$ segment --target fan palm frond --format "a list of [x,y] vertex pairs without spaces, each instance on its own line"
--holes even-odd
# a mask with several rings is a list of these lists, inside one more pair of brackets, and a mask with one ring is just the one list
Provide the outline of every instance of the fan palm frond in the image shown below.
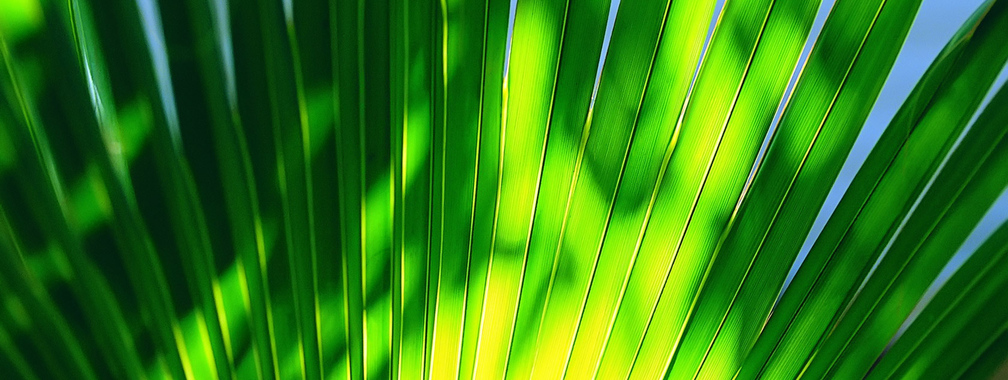
[[552,0],[254,0],[11,0],[0,3],[0,230],[0,367],[7,378],[368,379],[633,378],[709,379],[798,378],[988,378],[1005,373],[1008,341],[1008,224],[1003,224],[945,281],[940,274],[1008,185],[1008,90],[994,85],[1008,58],[1008,1],[988,0],[958,29],[889,123],[819,233],[812,227],[883,87],[920,6],[921,0],[837,0],[829,7],[811,0],[652,1]]

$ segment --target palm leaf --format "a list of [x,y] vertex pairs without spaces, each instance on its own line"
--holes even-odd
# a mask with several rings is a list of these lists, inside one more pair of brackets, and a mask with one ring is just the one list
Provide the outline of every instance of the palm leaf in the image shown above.
[[921,5],[921,0],[731,0],[720,2],[601,0],[288,1],[28,0],[4,5],[0,25],[0,292],[5,312],[0,315],[0,363],[15,378],[406,378],[410,379],[479,378],[987,378],[1002,373],[1008,353],[1004,222],[929,299],[925,292],[1008,185],[1007,90],[984,103],[1007,59],[1008,4],[989,0],[980,6],[945,46],[882,134],[789,283],[785,280],[874,105]]
[[[964,97],[940,90],[940,86],[950,86],[957,78],[984,89],[993,81],[996,72],[987,65],[974,65],[976,74],[967,76],[971,52],[989,50],[969,48],[984,43],[983,35],[972,33],[975,24],[988,19],[986,9],[981,9],[950,43],[925,75],[884,134],[861,169],[816,242],[788,290],[782,298],[766,328],[760,338],[768,341],[764,347],[757,341],[756,349],[779,353],[775,359],[772,355],[763,370],[770,376],[778,368],[796,375],[806,359],[794,360],[810,354],[819,346],[817,342],[840,315],[844,306],[852,297],[897,227],[932,174],[983,96],[983,91],[970,91],[971,96]],[[937,106],[925,107],[921,105],[938,105],[940,99],[955,105],[949,114],[927,117],[933,112],[939,112]]]

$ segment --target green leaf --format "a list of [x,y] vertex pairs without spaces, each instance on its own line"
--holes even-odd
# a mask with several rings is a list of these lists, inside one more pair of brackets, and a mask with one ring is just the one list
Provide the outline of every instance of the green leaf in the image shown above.
[[1008,327],[1002,327],[1000,335],[996,337],[992,336],[985,340],[981,348],[979,347],[981,353],[971,358],[972,362],[963,366],[958,377],[964,379],[986,379],[995,378],[1005,373],[1005,358],[1008,357]]
[[337,145],[337,180],[339,188],[340,219],[341,267],[343,275],[343,291],[346,320],[348,359],[347,367],[350,378],[363,378],[366,371],[364,349],[364,292],[366,287],[363,283],[364,276],[361,271],[363,240],[363,210],[361,206],[365,187],[362,170],[363,149],[361,120],[363,112],[360,86],[358,72],[363,64],[362,60],[363,48],[360,28],[363,16],[363,2],[333,1],[331,5],[331,33],[333,57],[334,109],[336,120],[335,141]]
[[[976,28],[976,24],[994,25],[998,12],[985,12],[993,4],[987,4],[969,20],[936,60],[894,118],[868,157],[806,258],[791,284],[776,307],[754,349],[758,356],[750,356],[742,370],[747,378],[762,373],[766,376],[792,376],[798,373],[809,355],[819,346],[820,338],[834,322],[850,299],[904,216],[970,117],[997,73],[991,62],[1004,62],[1006,50],[995,44],[997,28]],[[758,360],[770,357],[764,364]]]
[[[194,86],[181,88],[178,97],[197,103],[207,103],[207,113],[187,113],[193,117],[201,117],[211,122],[207,137],[215,141],[203,159],[215,159],[218,164],[216,170],[199,170],[197,174],[203,174],[202,180],[210,182],[220,178],[220,193],[209,191],[210,186],[201,187],[203,194],[223,200],[229,230],[221,230],[220,235],[231,234],[231,240],[215,235],[216,247],[229,248],[234,251],[235,267],[231,268],[239,279],[239,291],[220,294],[228,321],[227,330],[230,340],[225,346],[228,356],[234,359],[240,356],[234,347],[240,347],[246,334],[252,335],[252,356],[259,358],[255,372],[258,377],[275,376],[276,354],[273,339],[274,332],[268,307],[265,278],[266,251],[258,202],[252,174],[250,155],[238,108],[232,36],[228,22],[229,15],[226,2],[192,0],[185,3],[192,30],[173,30],[172,25],[166,25],[167,32],[179,34],[191,40],[176,42],[180,48],[192,49],[198,53],[196,63],[199,75],[188,78],[194,82]],[[204,30],[213,30],[212,38],[199,41],[192,37]],[[203,201],[204,208],[211,210],[210,202]]]
[[431,205],[437,205],[431,220],[431,285],[436,302],[428,312],[432,323],[430,334],[430,366],[427,375],[433,378],[460,377],[464,355],[472,360],[478,338],[470,337],[470,349],[464,352],[466,312],[472,302],[478,299],[469,295],[470,273],[483,263],[473,261],[476,206],[478,191],[478,167],[485,141],[482,110],[479,105],[485,92],[495,90],[497,86],[486,86],[485,73],[488,64],[486,50],[493,42],[489,34],[489,1],[459,1],[440,4],[440,34],[435,23],[435,49],[440,48],[441,57],[436,68],[433,100],[432,167],[431,180],[437,182],[431,193]]
[[[15,302],[25,314],[27,325],[21,327],[38,330],[39,334],[32,335],[32,344],[43,357],[46,364],[53,372],[54,376],[70,376],[74,374],[91,379],[97,378],[95,371],[82,349],[81,340],[72,331],[68,323],[60,313],[44,286],[28,269],[24,260],[25,256],[16,240],[5,212],[0,207],[0,227],[3,231],[0,240],[0,258],[3,268],[0,284],[4,288],[3,297],[9,311],[14,312],[11,307]],[[71,362],[64,366],[59,357],[69,358]]]
[[[966,359],[981,352],[983,342],[997,336],[998,331],[1006,322],[1004,318],[998,318],[998,308],[1005,308],[999,301],[1008,289],[1007,269],[1008,263],[1008,224],[1003,224],[970,257],[940,289],[908,328],[884,354],[869,374],[868,378],[912,377],[943,372],[948,376],[969,366],[969,362],[962,360],[950,360],[949,355],[959,355]],[[966,335],[974,338],[967,341]]]
[[834,5],[800,75],[764,157],[760,159],[752,184],[748,187],[729,227],[717,250],[675,360],[674,370],[693,372],[699,377],[727,376],[737,371],[743,364],[735,359],[738,352],[745,353],[753,346],[787,273],[787,266],[780,263],[793,261],[802,243],[793,237],[808,234],[815,217],[809,210],[820,208],[829,190],[823,183],[836,177],[871,107],[870,100],[877,96],[885,77],[878,74],[887,72],[895,59],[899,47],[891,41],[903,39],[908,29],[918,2],[873,2],[875,13],[865,11],[866,4],[841,0]]
[[424,378],[429,361],[427,320],[433,321],[428,311],[428,283],[430,210],[432,177],[430,160],[432,120],[432,88],[431,75],[433,55],[431,35],[433,31],[431,17],[434,7],[428,4],[412,4],[408,2],[394,2],[400,7],[389,22],[401,29],[392,32],[399,44],[393,43],[400,64],[392,70],[393,78],[399,81],[392,84],[393,127],[397,128],[399,142],[392,145],[398,155],[394,162],[397,166],[395,206],[397,218],[396,225],[398,244],[393,245],[392,257],[399,260],[398,288],[393,287],[394,294],[398,291],[399,310],[392,316],[400,322],[395,327],[400,337],[394,352],[399,358],[398,367],[392,367],[393,375],[402,378]]
[[836,0],[803,68],[797,68],[821,2],[808,0],[648,1],[408,0],[183,0],[39,2],[43,16],[15,34],[0,26],[0,309],[0,364],[18,378],[349,378],[701,378],[919,376],[988,377],[1004,368],[1005,344],[1003,229],[979,250],[887,352],[886,345],[968,233],[1008,183],[1003,90],[960,141],[959,137],[1008,56],[998,38],[1005,30],[1004,1],[989,0],[951,41],[886,131],[778,304],[780,288],[884,83],[917,10],[920,0]]
[[3,353],[5,368],[12,368],[12,371],[22,378],[32,380],[39,379],[38,375],[31,368],[21,350],[16,347],[7,331],[0,329],[0,349]]
[[[503,98],[499,145],[498,179],[482,305],[473,371],[473,378],[503,377],[508,368],[520,304],[520,296],[525,277],[536,208],[544,169],[543,164],[547,149],[551,107],[556,86],[569,7],[565,1],[519,1],[515,10],[508,69],[503,79]],[[440,342],[435,330],[434,342]],[[526,41],[516,46],[512,41]]]
[[[864,376],[889,341],[884,337],[892,337],[913,308],[907,300],[917,300],[966,238],[970,232],[1008,183],[1008,177],[999,174],[1008,171],[1008,129],[1004,128],[1008,120],[1006,93],[1002,92],[973,125],[935,178],[935,183],[944,185],[931,188],[921,200],[916,209],[896,236],[872,275],[859,291],[805,372],[815,375],[816,364],[833,362],[829,373],[838,376]],[[832,358],[827,354],[837,341],[846,347],[838,357]]]
[[[654,96],[683,96],[694,71],[703,33],[701,28],[708,23],[713,4],[676,4],[670,10],[669,3],[625,1],[620,3],[599,83],[597,98],[584,117],[584,129],[568,150],[576,149],[574,176],[569,187],[561,187],[567,194],[562,205],[541,204],[563,218],[555,243],[549,242],[544,253],[554,256],[542,324],[539,330],[533,376],[544,377],[574,376],[583,377],[596,370],[604,343],[575,339],[579,336],[602,338],[606,326],[597,323],[608,320],[613,310],[601,305],[595,306],[589,297],[597,274],[608,275],[617,271],[597,272],[605,236],[614,223],[621,223],[622,208],[617,208],[618,190],[628,169],[657,171],[652,145],[659,151],[669,140],[673,127],[652,124],[642,102],[654,102]],[[685,33],[681,38],[659,45],[669,21],[683,20]],[[688,53],[680,57],[666,55],[677,48]],[[656,78],[675,82],[655,82]],[[646,137],[632,137],[636,132]]]
[[[548,125],[540,184],[528,244],[528,254],[524,264],[525,275],[523,280],[507,366],[507,376],[517,378],[532,376],[560,376],[564,364],[559,355],[570,355],[568,348],[576,328],[575,323],[562,326],[546,324],[555,321],[555,315],[548,314],[551,304],[568,302],[552,293],[566,292],[566,289],[555,288],[562,237],[570,210],[570,202],[583,162],[585,138],[590,130],[588,114],[606,27],[607,3],[603,1],[577,2],[568,1],[564,4],[561,41],[553,86],[542,88],[550,98],[542,98],[548,108],[545,121]],[[571,319],[578,310],[564,307],[563,313]],[[562,345],[555,351],[548,349],[552,344]]]
[[[465,320],[459,364],[459,378],[471,378],[475,368],[475,359],[480,336],[484,297],[486,293],[486,280],[489,267],[483,263],[489,259],[495,228],[495,211],[500,188],[501,127],[504,121],[502,117],[506,98],[503,80],[506,62],[506,52],[509,32],[510,2],[503,0],[486,1],[484,19],[482,61],[481,97],[479,125],[480,147],[474,204],[474,216],[472,231],[468,280],[464,285],[466,296]],[[436,304],[436,298],[430,298],[431,305]]]
[[[800,54],[803,39],[814,17],[815,2],[776,3],[772,2],[726,3],[720,14],[693,88],[673,135],[671,156],[664,159],[662,179],[653,190],[649,207],[653,212],[637,239],[634,249],[640,252],[625,285],[624,302],[633,302],[640,311],[632,312],[630,307],[621,307],[612,323],[612,335],[600,364],[600,376],[656,377],[663,373],[679,340],[684,322],[716,241],[716,226],[727,222],[790,75],[790,69]],[[791,17],[799,19],[797,28],[791,28],[782,22]],[[678,17],[680,11],[674,2],[670,14]],[[703,26],[704,19],[693,21]],[[785,36],[794,32],[799,38]],[[688,63],[680,69],[690,70]],[[778,47],[785,39],[792,40]]]
[[[17,120],[7,134],[19,148],[18,160],[30,170],[21,171],[20,183],[33,193],[32,206],[38,213],[44,226],[60,248],[71,267],[75,268],[73,286],[73,293],[89,323],[96,342],[100,347],[108,368],[121,376],[141,374],[141,366],[119,305],[108,286],[85,255],[83,243],[74,223],[66,199],[66,193],[46,133],[15,75],[13,58],[4,40],[0,38],[0,48],[6,75],[0,75],[3,84],[5,101],[3,111]],[[73,80],[66,86],[70,96],[86,93],[84,86],[73,88],[70,84],[82,85],[83,81]],[[74,113],[80,116],[82,124],[95,121],[95,114],[89,111]],[[132,277],[135,289],[141,289],[142,283],[140,277]],[[78,368],[81,376],[89,376],[90,369]],[[159,332],[167,333],[170,326],[166,321]],[[88,110],[87,102],[77,104]],[[172,342],[168,349],[170,353],[174,346]],[[18,246],[12,241],[10,247]],[[81,91],[72,94],[72,89]]]

